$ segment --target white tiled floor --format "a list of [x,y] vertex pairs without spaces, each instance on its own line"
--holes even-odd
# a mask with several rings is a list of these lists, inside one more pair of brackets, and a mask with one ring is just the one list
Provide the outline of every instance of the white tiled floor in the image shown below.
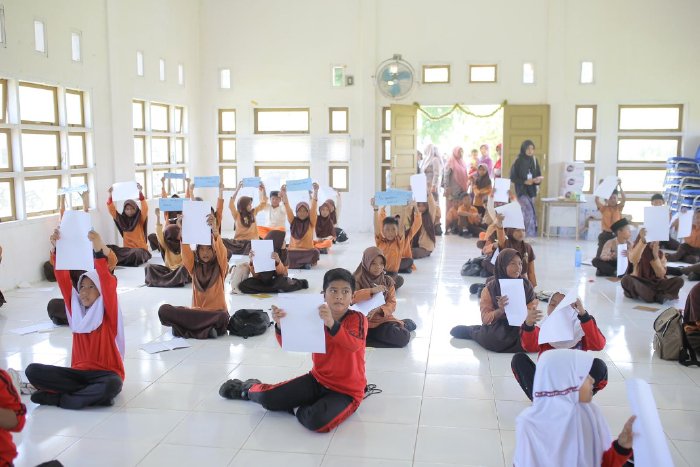
[[[490,353],[469,341],[453,341],[448,333],[453,325],[479,323],[478,301],[468,293],[468,285],[481,279],[460,277],[459,271],[465,260],[478,254],[474,240],[444,236],[431,258],[417,261],[418,270],[406,278],[406,285],[399,291],[397,316],[414,318],[420,328],[406,349],[367,349],[367,379],[384,391],[367,399],[354,416],[330,434],[309,433],[287,413],[270,413],[253,403],[223,400],[217,395],[218,386],[228,378],[258,378],[273,383],[305,372],[310,366],[309,355],[282,353],[271,333],[246,340],[232,337],[192,342],[192,348],[149,356],[137,347],[163,334],[156,311],[160,303],[189,304],[191,290],[145,289],[142,268],[117,270],[127,335],[126,382],[115,406],[74,412],[33,405],[25,396],[29,414],[25,431],[14,438],[20,450],[17,466],[30,466],[56,457],[68,466],[190,465],[215,466],[352,466],[415,467],[468,465],[511,466],[515,417],[528,403],[510,373],[510,356]],[[595,398],[608,419],[613,433],[618,432],[629,413],[624,384],[625,377],[642,377],[651,383],[677,467],[696,465],[700,449],[700,411],[696,402],[700,384],[700,368],[683,368],[673,362],[661,361],[651,353],[652,323],[657,313],[632,309],[639,304],[624,298],[618,283],[595,277],[592,267],[573,268],[575,241],[534,239],[540,290],[564,290],[577,285],[584,302],[608,339],[608,346],[596,355],[608,362],[610,385]],[[45,303],[59,294],[54,284],[40,283],[33,289],[6,292],[9,303],[0,310],[0,367],[24,368],[30,361],[65,365],[70,357],[70,332],[64,328],[47,333],[19,336],[9,333],[11,329],[46,320]],[[335,246],[329,256],[323,256],[316,270],[292,272],[295,277],[308,278],[312,286],[306,293],[319,293],[324,270],[338,266],[354,270],[371,239],[370,235],[353,235],[349,244]],[[275,300],[233,296],[230,309],[267,308]],[[581,242],[589,257],[596,245]],[[681,295],[681,306],[692,284],[686,284]]]

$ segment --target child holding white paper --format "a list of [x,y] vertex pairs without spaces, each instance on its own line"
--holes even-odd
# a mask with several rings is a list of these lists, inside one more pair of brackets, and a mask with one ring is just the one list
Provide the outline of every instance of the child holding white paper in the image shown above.
[[[412,259],[420,259],[430,256],[436,245],[436,239],[435,224],[437,207],[432,195],[428,195],[427,202],[417,202],[418,211],[415,215],[420,214],[422,223],[420,230],[412,237]],[[430,186],[427,191],[430,192]]]
[[625,218],[623,218],[612,224],[611,229],[615,237],[607,241],[601,250],[600,255],[592,260],[592,264],[596,269],[596,276],[613,277],[618,277],[617,267],[618,263],[618,249],[620,245],[626,245],[626,250],[622,253],[626,255],[632,247],[630,240],[631,236],[631,231],[629,225],[629,221]]
[[520,327],[509,325],[505,310],[508,300],[508,296],[502,296],[499,279],[515,279],[522,278],[525,295],[525,300],[528,311],[538,307],[538,303],[532,284],[523,275],[523,260],[518,251],[510,248],[500,250],[496,261],[495,270],[495,276],[488,280],[480,298],[480,305],[482,325],[468,326],[456,326],[451,331],[451,335],[456,338],[474,340],[487,350],[502,353],[514,353],[523,351],[520,341]]
[[[54,272],[54,263],[53,265],[50,260],[44,263],[43,268],[44,274],[47,281],[51,282],[55,282],[56,280]],[[59,193],[59,225],[63,218],[66,209],[66,205],[65,201],[66,193]],[[89,210],[89,191],[85,191],[81,193],[82,203],[82,210],[87,213]]]
[[123,239],[123,248],[116,245],[108,245],[111,250],[116,254],[118,261],[118,265],[134,267],[145,263],[151,259],[151,254],[148,250],[147,239],[147,226],[148,204],[143,194],[143,190],[142,185],[138,184],[140,207],[131,199],[125,201],[122,213],[118,213],[112,199],[113,186],[109,188],[109,197],[107,201],[108,209]]
[[[678,228],[678,217],[672,222],[670,229],[670,237],[668,241],[660,242],[661,248],[663,249],[676,251],[679,247],[680,243],[675,239]],[[663,195],[656,192],[651,198],[651,206],[665,206],[665,201]],[[670,220],[673,218],[673,214],[669,213],[671,217]]]
[[[71,368],[32,363],[25,370],[29,383],[38,390],[31,395],[32,402],[43,405],[51,405],[69,409],[79,409],[89,406],[112,406],[115,398],[121,391],[125,373],[123,363],[125,344],[121,312],[117,294],[117,280],[109,271],[106,255],[107,247],[97,233],[93,231],[88,234],[93,246],[95,270],[82,274],[77,282],[77,291],[73,284],[70,270],[56,270],[57,283],[65,300],[68,320],[73,336]],[[52,244],[61,237],[58,228],[51,237]]]
[[329,199],[324,202],[319,208],[315,228],[315,234],[314,247],[319,250],[320,254],[327,254],[330,248],[335,241],[336,235],[335,225],[337,221],[335,217],[334,209],[335,203]]
[[[163,219],[166,225],[175,224],[178,216],[182,214],[182,211],[163,211]],[[152,251],[159,250],[163,256],[164,252],[161,247],[156,232],[148,235],[149,245]],[[170,198],[179,199],[178,194],[169,195],[165,185],[167,179],[165,177],[161,177],[161,198]],[[191,187],[190,186],[191,181],[190,178],[185,178],[185,193],[189,193]]]
[[[375,202],[374,198],[370,199],[374,214],[374,230],[376,246],[382,250],[386,260],[385,273],[393,279],[397,290],[403,285],[404,279],[399,275],[399,271],[403,271],[411,268],[413,261],[411,258],[403,258],[405,250],[410,250],[411,240],[421,228],[422,222],[422,217],[414,214],[411,227],[406,235],[402,236],[399,235],[400,225],[399,221],[396,217],[386,216],[384,210],[380,211]],[[409,204],[411,211],[416,211],[417,207],[415,203]]]
[[[528,314],[520,329],[521,344],[525,352],[538,352],[538,356],[547,351],[554,349],[574,349],[584,351],[601,351],[605,347],[606,339],[598,327],[594,318],[587,311],[579,298],[572,306],[577,314],[571,318],[574,331],[574,338],[570,341],[539,344],[540,327],[536,324],[541,318],[541,312],[535,308],[529,309]],[[532,401],[532,389],[535,376],[535,364],[526,353],[518,353],[513,356],[511,363],[511,368],[516,379],[528,398]],[[608,373],[606,363],[602,360],[595,357],[589,374],[594,379],[593,394],[604,388],[607,384]],[[555,292],[550,298],[547,310],[547,315],[551,315],[564,297],[563,293]]]
[[286,220],[286,212],[284,207],[281,203],[282,199],[279,191],[271,191],[269,195],[269,203],[265,209],[268,225],[264,226],[258,225],[259,238],[265,238],[271,231],[276,230],[283,232],[286,232],[286,228],[285,224]]
[[496,219],[496,225],[498,244],[499,249],[502,251],[508,247],[517,251],[522,259],[522,268],[524,277],[527,278],[534,288],[537,286],[537,282],[535,270],[535,255],[531,245],[525,241],[526,231],[523,229],[509,228],[503,229],[503,221],[505,218],[503,214],[497,214]]
[[632,455],[633,425],[635,417],[629,418],[617,439],[613,441],[606,421],[600,409],[592,402],[593,392],[593,379],[590,374],[594,359],[589,353],[563,349],[558,349],[544,353],[539,359],[534,381],[534,398],[532,406],[523,410],[517,418],[515,435],[516,441],[513,463],[515,467],[569,466],[604,467],[622,467]]
[[[366,385],[365,366],[365,342],[368,326],[367,318],[361,313],[349,309],[355,289],[355,280],[349,271],[338,268],[327,271],[324,276],[323,285],[325,303],[319,307],[319,317],[323,320],[325,337],[326,354],[312,353],[313,367],[309,373],[286,382],[275,384],[263,384],[254,378],[243,381],[237,379],[229,380],[220,387],[219,394],[226,399],[250,400],[258,403],[268,410],[292,412],[301,424],[309,430],[323,433],[331,431],[356,411],[364,398]],[[281,346],[284,338],[280,326],[286,315],[285,310],[272,306],[272,317],[275,324],[276,338]]]
[[253,260],[256,252],[252,249],[249,254],[250,258],[249,263],[235,266],[236,268],[243,267],[248,269],[251,276],[241,281],[238,285],[238,291],[244,294],[273,293],[283,293],[292,292],[308,288],[308,281],[304,279],[297,279],[288,277],[287,260],[287,249],[285,243],[285,232],[274,230],[268,233],[265,239],[273,241],[273,250],[272,257],[275,261],[275,271],[256,272],[254,267]]
[[403,348],[409,343],[412,331],[416,330],[416,324],[410,319],[399,320],[394,315],[396,308],[396,293],[393,279],[385,274],[386,257],[378,247],[369,247],[364,251],[362,260],[354,272],[354,276],[356,283],[356,290],[353,296],[353,303],[362,302],[368,300],[375,294],[380,293],[384,295],[385,304],[373,310],[368,314],[369,328],[367,335],[367,345],[372,347]]
[[700,263],[700,209],[693,214],[693,223],[690,236],[686,237],[677,249],[676,253],[670,253],[666,255],[667,260],[675,262],[679,261],[691,264],[695,264]]
[[318,196],[319,184],[313,183],[313,193],[311,199],[311,204],[302,201],[297,204],[294,213],[290,207],[285,184],[280,190],[290,226],[290,241],[288,250],[289,268],[294,269],[309,269],[318,263],[320,252],[314,247],[313,240],[317,218]]
[[[604,204],[599,197],[595,196],[595,203],[602,216],[601,223],[601,232],[598,238],[598,248],[595,257],[599,257],[604,244],[609,240],[613,239],[614,235],[611,229],[612,224],[618,221],[622,218],[622,212],[624,208],[626,199],[625,194],[621,186],[621,181],[618,181],[618,186]],[[618,193],[621,197],[618,203]]]
[[235,235],[232,241],[228,240],[224,242],[229,253],[238,255],[250,253],[250,241],[259,239],[259,235],[256,221],[256,217],[259,212],[265,209],[267,203],[267,199],[264,184],[261,182],[259,186],[259,196],[260,200],[257,206],[253,207],[253,198],[248,196],[242,196],[237,199],[239,191],[243,186],[242,180],[238,185],[236,190],[229,202],[229,208],[235,221]]
[[634,299],[640,299],[648,303],[656,302],[662,304],[667,300],[678,300],[678,293],[684,283],[681,277],[666,278],[666,260],[660,249],[659,242],[646,243],[646,229],[642,228],[631,250],[627,251],[630,264],[627,274],[622,278],[621,283],[625,296]]
[[[159,319],[164,326],[172,327],[172,333],[176,337],[194,338],[198,339],[215,338],[226,333],[229,317],[225,295],[224,283],[228,270],[227,253],[220,235],[215,215],[210,213],[207,217],[207,224],[211,227],[212,240],[211,245],[197,245],[193,253],[189,244],[181,243],[181,252],[184,266],[190,274],[193,283],[192,292],[192,304],[190,308],[165,304],[160,307],[158,311]],[[181,216],[177,223],[181,226],[183,218]]]
[[156,234],[159,246],[165,265],[151,264],[145,264],[145,284],[149,287],[162,287],[167,288],[178,287],[182,287],[191,281],[190,276],[187,270],[183,265],[181,250],[181,226],[176,223],[175,225],[169,224],[164,230],[160,217],[160,210],[156,207]]

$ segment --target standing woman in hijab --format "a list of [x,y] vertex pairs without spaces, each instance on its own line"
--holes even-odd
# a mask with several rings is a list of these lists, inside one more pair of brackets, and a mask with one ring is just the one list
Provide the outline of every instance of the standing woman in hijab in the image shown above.
[[535,146],[531,140],[525,140],[521,146],[520,152],[511,168],[510,175],[511,182],[514,184],[517,198],[522,210],[524,218],[526,234],[530,237],[536,237],[537,233],[537,219],[534,201],[538,193],[538,185],[540,185],[543,179],[539,164],[534,156]]
[[440,185],[440,176],[443,170],[443,166],[438,147],[431,144],[425,147],[423,159],[422,159],[420,167],[420,171],[425,174],[428,188],[436,202],[438,198],[438,188]]
[[634,299],[640,299],[648,303],[656,302],[662,304],[667,300],[678,300],[678,293],[685,281],[680,277],[666,278],[666,258],[660,250],[659,242],[646,243],[646,229],[642,228],[632,248],[628,253],[629,266],[627,272],[620,282],[626,297]]
[[[215,338],[226,333],[229,317],[224,289],[224,283],[228,270],[227,252],[220,236],[215,214],[208,214],[206,223],[211,227],[212,239],[211,245],[197,245],[194,253],[189,244],[181,243],[181,252],[184,266],[190,274],[192,282],[192,304],[191,308],[166,304],[159,308],[158,313],[161,324],[172,328],[173,336],[198,339]],[[182,217],[180,217],[177,224],[182,232]]]
[[523,351],[520,340],[520,326],[509,326],[504,307],[508,304],[508,296],[502,296],[499,279],[517,279],[522,278],[526,302],[528,310],[538,307],[538,302],[531,283],[522,276],[522,258],[516,250],[509,248],[501,250],[497,258],[495,268],[495,276],[489,279],[481,294],[480,303],[482,325],[470,326],[456,326],[451,331],[451,335],[456,338],[467,339],[473,339],[487,350],[502,353],[514,353]]
[[139,266],[151,259],[151,255],[148,249],[147,240],[147,227],[148,205],[143,193],[141,184],[137,184],[139,192],[140,208],[134,200],[127,200],[124,204],[123,213],[118,213],[112,199],[112,187],[109,188],[109,197],[107,201],[107,205],[110,213],[123,239],[123,248],[116,245],[107,245],[117,257],[118,265],[123,266]]
[[447,200],[447,209],[453,208],[457,209],[460,199],[460,195],[468,191],[469,185],[468,168],[463,158],[464,154],[463,148],[459,147],[455,147],[450,158],[447,163],[445,168],[443,181],[445,189],[445,196]]
[[288,250],[289,266],[290,269],[309,269],[317,263],[320,255],[319,250],[314,247],[313,240],[317,218],[318,194],[319,184],[313,183],[313,193],[310,207],[308,202],[299,202],[296,207],[294,213],[291,209],[287,195],[286,185],[282,185],[280,193],[282,197],[290,226],[290,232],[291,236]]
[[410,340],[411,332],[417,328],[415,324],[411,319],[399,320],[393,316],[396,309],[396,291],[393,279],[385,274],[386,259],[382,251],[376,247],[369,247],[364,251],[362,260],[354,272],[354,276],[356,283],[356,289],[353,296],[353,303],[363,302],[370,299],[374,295],[381,292],[384,296],[385,304],[372,310],[368,313],[369,327],[367,334],[367,345],[372,347],[391,348],[404,348]]
[[533,391],[533,404],[521,412],[516,421],[516,442],[513,463],[514,467],[566,466],[571,467],[622,467],[632,455],[633,425],[635,417],[629,418],[617,440],[613,441],[603,413],[592,401],[593,393],[593,378],[590,374],[594,359],[590,353],[566,349],[555,349],[542,354],[536,368]]

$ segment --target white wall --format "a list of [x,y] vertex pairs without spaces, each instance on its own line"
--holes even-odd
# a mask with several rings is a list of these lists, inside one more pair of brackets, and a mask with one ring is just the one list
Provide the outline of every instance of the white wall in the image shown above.
[[[376,187],[377,154],[380,150],[380,108],[390,103],[375,91],[373,76],[378,63],[399,52],[420,72],[421,64],[448,63],[452,66],[452,84],[440,86],[418,86],[403,103],[440,104],[494,104],[506,99],[513,104],[547,104],[551,105],[550,162],[572,160],[575,104],[598,105],[597,178],[615,172],[617,105],[631,103],[684,103],[684,152],[692,155],[700,141],[700,93],[698,86],[700,29],[694,24],[700,15],[700,2],[693,0],[590,0],[584,3],[576,0],[432,0],[297,0],[140,0],[0,0],[6,12],[8,46],[0,49],[0,75],[77,87],[91,92],[96,159],[97,219],[110,238],[114,232],[103,208],[105,189],[112,181],[132,176],[131,98],[142,98],[187,106],[189,117],[189,150],[193,175],[212,174],[217,170],[217,108],[237,108],[237,135],[242,138],[253,135],[253,107],[310,107],[312,137],[327,136],[328,106],[350,107],[351,159],[351,191],[346,197],[340,224],[352,231],[370,228],[370,213],[365,204]],[[11,287],[21,280],[36,280],[48,249],[47,237],[57,218],[51,217],[0,225],[0,241],[6,248],[0,287]],[[467,63],[498,63],[499,83],[492,85],[467,85]],[[47,20],[49,57],[33,53],[32,21],[35,16]],[[335,90],[330,85],[330,65],[345,64],[356,85]],[[70,63],[69,29],[83,30],[84,64]],[[595,85],[578,85],[579,61],[592,60],[595,64]],[[522,62],[535,63],[536,85],[520,85]],[[254,164],[249,154],[238,152],[238,177],[252,175]],[[232,68],[232,90],[218,90],[218,68]],[[144,51],[146,77],[135,76],[135,50]],[[184,88],[176,84],[176,65],[184,62],[187,80]],[[324,182],[328,175],[324,164],[313,164],[312,175]],[[168,81],[158,82],[158,60],[166,58]],[[551,191],[557,188],[557,169],[551,171]]]

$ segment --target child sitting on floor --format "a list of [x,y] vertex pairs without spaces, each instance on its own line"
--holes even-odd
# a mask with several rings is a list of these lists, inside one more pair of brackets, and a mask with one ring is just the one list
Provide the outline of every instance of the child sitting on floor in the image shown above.
[[633,247],[629,240],[631,237],[631,231],[629,225],[629,221],[625,218],[623,218],[612,224],[611,229],[615,237],[607,241],[604,245],[601,251],[600,256],[593,259],[591,264],[597,269],[596,276],[617,277],[618,249],[618,245],[626,245],[627,249],[621,252],[626,257],[628,251]]
[[286,185],[281,186],[281,193],[290,226],[290,239],[288,251],[289,268],[294,269],[309,269],[317,264],[320,254],[319,250],[314,247],[313,240],[317,218],[318,193],[319,187],[318,183],[313,183],[313,193],[310,206],[307,202],[299,202],[295,208],[295,212],[290,208],[287,194]]
[[[575,349],[585,351],[601,351],[605,347],[606,339],[598,327],[595,320],[585,309],[579,298],[574,304],[559,311],[570,313],[574,330],[574,337],[572,341],[539,344],[540,327],[535,325],[541,317],[541,312],[535,308],[528,309],[528,314],[520,330],[521,344],[525,352],[538,352],[540,356],[544,352],[554,349]],[[512,358],[511,367],[516,379],[527,396],[532,401],[532,389],[535,376],[535,365],[526,353],[517,353]],[[608,374],[606,363],[602,360],[595,357],[590,373],[594,380],[593,394],[606,387]],[[564,297],[563,293],[555,292],[550,298],[547,310],[547,316],[552,313]]]
[[[254,378],[243,381],[237,379],[229,380],[220,387],[219,394],[226,399],[250,400],[258,403],[268,410],[293,413],[301,424],[309,430],[325,433],[331,431],[356,411],[364,398],[366,385],[365,366],[365,342],[368,326],[367,318],[361,313],[349,309],[355,289],[355,280],[348,270],[337,268],[325,273],[323,283],[325,303],[319,307],[319,316],[324,323],[326,350],[324,354],[312,354],[313,367],[309,373],[279,384],[263,384]],[[285,310],[272,306],[272,313],[277,341],[281,345],[284,338],[279,324],[286,316]]]
[[[436,213],[436,204],[430,193],[427,198],[427,202],[421,202],[417,203],[418,211],[421,215],[422,225],[420,230],[412,237],[412,259],[420,259],[430,256],[436,245],[435,219]],[[428,187],[428,194],[430,191],[430,187]]]
[[336,236],[335,225],[332,215],[332,200],[326,200],[319,208],[315,228],[315,234],[314,247],[319,250],[320,254],[327,254],[330,248],[335,241]]
[[159,246],[165,265],[153,264],[146,264],[145,269],[145,284],[149,287],[162,287],[166,288],[177,287],[181,287],[190,282],[190,276],[187,270],[182,264],[182,260],[180,238],[180,226],[170,224],[164,229],[160,219],[160,211],[157,207],[155,211],[156,217],[156,235]]
[[140,208],[133,199],[125,201],[122,213],[118,213],[112,199],[112,194],[113,188],[109,187],[109,197],[107,201],[108,209],[123,239],[123,247],[111,244],[107,246],[116,254],[118,261],[118,265],[134,267],[145,263],[151,259],[151,254],[148,250],[147,239],[148,204],[143,194],[143,189],[141,185],[137,184],[139,192]]
[[371,201],[375,216],[374,225],[375,241],[376,245],[383,253],[386,259],[385,273],[393,279],[397,290],[403,285],[404,279],[398,274],[400,270],[404,271],[412,266],[413,259],[402,259],[403,252],[410,247],[411,240],[421,228],[422,222],[422,217],[417,214],[417,207],[415,202],[408,204],[409,209],[414,212],[413,221],[409,232],[404,236],[399,236],[399,220],[395,217],[382,217],[373,197]]

